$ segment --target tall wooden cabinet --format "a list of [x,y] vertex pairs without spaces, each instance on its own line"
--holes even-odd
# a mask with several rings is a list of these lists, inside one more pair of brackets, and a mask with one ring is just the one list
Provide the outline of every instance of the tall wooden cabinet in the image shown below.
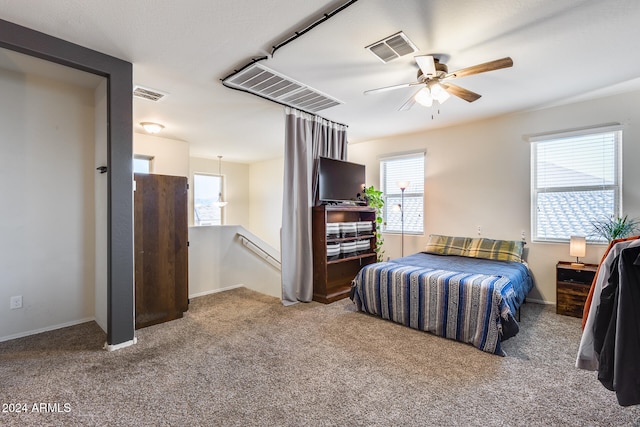
[[[314,207],[312,212],[313,234],[313,300],[325,303],[330,303],[348,296],[352,281],[363,266],[376,262],[375,211],[372,207],[357,206],[323,205]],[[359,249],[355,250],[343,251],[335,255],[334,250],[330,249],[331,255],[328,255],[327,247],[335,248],[341,245],[345,247],[356,245]],[[353,224],[365,225],[365,221],[370,223],[369,228],[357,226],[355,235],[351,232]],[[340,225],[347,225],[341,229],[349,232],[340,231],[337,235],[333,230],[340,229]],[[329,227],[331,234],[326,233]]]
[[135,174],[136,189],[134,195],[134,243],[135,265],[135,325],[136,329],[179,318],[188,310],[188,216],[187,197],[188,191],[187,178],[152,174]]

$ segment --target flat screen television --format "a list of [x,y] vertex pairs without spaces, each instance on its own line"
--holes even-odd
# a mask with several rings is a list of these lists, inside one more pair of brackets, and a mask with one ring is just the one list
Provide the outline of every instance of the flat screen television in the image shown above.
[[325,157],[319,157],[319,200],[323,203],[333,203],[358,202],[358,195],[363,195],[363,191],[366,179],[365,170],[365,165],[338,160]]

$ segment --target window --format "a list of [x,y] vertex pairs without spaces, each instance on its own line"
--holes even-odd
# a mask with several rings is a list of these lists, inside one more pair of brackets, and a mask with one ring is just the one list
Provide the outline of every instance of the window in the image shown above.
[[581,235],[594,242],[600,240],[592,232],[592,221],[608,217],[618,217],[621,210],[621,168],[620,164],[622,132],[618,127],[610,127],[539,137],[531,138],[532,184],[532,228],[534,241],[568,241],[571,235]]
[[223,224],[222,212],[223,206],[219,202],[223,200],[222,195],[223,181],[222,176],[216,175],[194,174],[194,223],[196,226],[219,225]]
[[[380,163],[381,188],[385,202],[383,213],[385,225],[382,231],[393,233],[400,233],[404,228],[404,233],[413,234],[422,234],[424,225],[424,164],[425,154],[423,152],[382,159]],[[408,181],[409,185],[403,195],[398,185],[401,181]]]
[[152,168],[153,156],[139,155],[134,155],[133,164],[133,173],[144,173],[148,174],[152,172]]

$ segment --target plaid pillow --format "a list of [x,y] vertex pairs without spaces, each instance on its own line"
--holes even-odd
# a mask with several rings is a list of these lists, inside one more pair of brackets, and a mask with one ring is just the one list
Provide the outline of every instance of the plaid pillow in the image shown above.
[[426,246],[424,252],[428,253],[444,255],[451,255],[468,256],[468,247],[472,239],[464,237],[457,237],[437,235],[430,235]]
[[495,240],[484,238],[473,238],[469,244],[467,256],[471,257],[505,261],[513,261],[522,262],[522,255],[524,242],[520,241]]

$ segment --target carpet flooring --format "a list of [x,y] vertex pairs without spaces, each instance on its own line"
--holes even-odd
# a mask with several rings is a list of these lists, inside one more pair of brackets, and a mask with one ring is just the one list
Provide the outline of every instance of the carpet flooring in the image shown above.
[[101,349],[106,336],[94,322],[0,343],[0,426],[365,426],[640,426],[640,407],[620,408],[614,394],[599,384],[594,373],[573,368],[580,336],[580,320],[555,314],[553,306],[524,304],[519,335],[503,343],[508,357],[490,355],[470,346],[421,332],[360,313],[348,299],[328,305],[313,303],[283,307],[278,299],[241,288],[193,299],[183,319],[137,330],[138,344],[111,353]]

